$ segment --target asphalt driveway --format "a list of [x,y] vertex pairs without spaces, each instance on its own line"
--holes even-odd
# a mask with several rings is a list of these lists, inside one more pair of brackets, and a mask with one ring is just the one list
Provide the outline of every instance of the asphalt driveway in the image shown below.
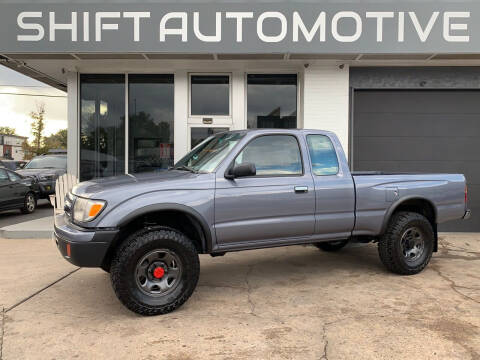
[[441,248],[425,271],[416,276],[402,277],[386,272],[379,261],[375,245],[351,246],[336,254],[324,253],[311,246],[299,246],[234,253],[218,258],[201,256],[201,273],[199,285],[193,296],[182,308],[168,315],[145,318],[129,312],[116,299],[111,288],[108,275],[99,269],[77,269],[60,258],[50,240],[0,240],[0,304],[4,309],[0,334],[3,359],[68,359],[72,358],[159,359],[416,359],[480,359],[480,234],[450,234],[441,236]]

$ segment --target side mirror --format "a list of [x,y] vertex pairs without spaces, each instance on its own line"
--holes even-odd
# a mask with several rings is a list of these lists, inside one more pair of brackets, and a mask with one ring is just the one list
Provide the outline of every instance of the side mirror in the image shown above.
[[250,176],[255,176],[256,174],[256,168],[254,164],[252,163],[242,163],[238,165],[237,165],[230,169],[230,171],[224,176],[228,179],[231,179]]

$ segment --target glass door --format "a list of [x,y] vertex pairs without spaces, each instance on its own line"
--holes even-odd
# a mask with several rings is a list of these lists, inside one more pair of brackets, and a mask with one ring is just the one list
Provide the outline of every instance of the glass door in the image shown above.
[[204,140],[210,136],[217,133],[227,131],[232,127],[232,76],[228,73],[214,73],[212,74],[200,73],[189,74],[189,108],[188,131],[188,150],[192,149]]

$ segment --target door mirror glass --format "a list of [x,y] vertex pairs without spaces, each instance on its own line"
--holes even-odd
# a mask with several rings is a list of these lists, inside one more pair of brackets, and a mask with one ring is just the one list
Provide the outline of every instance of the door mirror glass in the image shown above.
[[256,174],[256,168],[254,164],[245,162],[234,166],[227,177],[231,179],[236,178],[242,177],[255,176]]

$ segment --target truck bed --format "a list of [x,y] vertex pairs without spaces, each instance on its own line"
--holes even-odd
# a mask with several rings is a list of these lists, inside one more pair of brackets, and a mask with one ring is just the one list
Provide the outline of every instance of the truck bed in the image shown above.
[[435,213],[437,223],[461,218],[465,213],[466,209],[465,198],[465,177],[460,174],[396,173],[373,171],[352,172],[356,193],[355,215],[356,219],[353,235],[374,235],[380,233],[385,221],[393,211],[397,205],[409,200],[418,200],[428,202],[432,207]]

